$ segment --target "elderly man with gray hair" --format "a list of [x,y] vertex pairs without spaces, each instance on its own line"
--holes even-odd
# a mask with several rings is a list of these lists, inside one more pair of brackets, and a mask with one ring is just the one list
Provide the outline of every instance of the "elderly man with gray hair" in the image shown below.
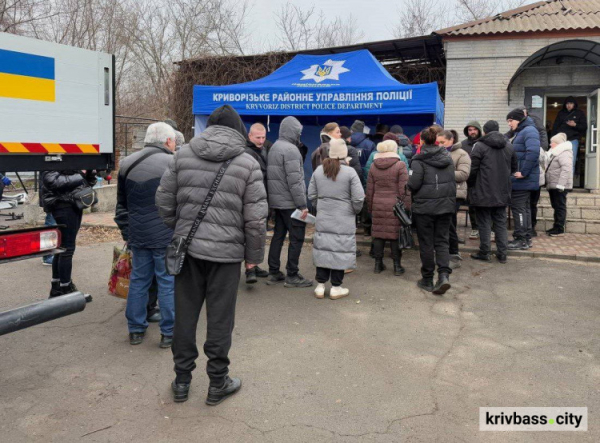
[[132,252],[132,269],[126,311],[126,317],[128,322],[130,345],[137,345],[142,343],[148,323],[147,318],[148,291],[155,276],[158,286],[158,298],[161,314],[160,326],[161,332],[160,348],[170,348],[172,343],[174,320],[174,277],[168,274],[165,267],[165,252],[173,233],[172,229],[166,226],[159,216],[155,201],[155,196],[162,177],[173,157],[176,146],[176,134],[172,127],[165,123],[159,122],[148,126],[144,148],[122,160],[118,174],[117,201],[115,220],[125,241]]

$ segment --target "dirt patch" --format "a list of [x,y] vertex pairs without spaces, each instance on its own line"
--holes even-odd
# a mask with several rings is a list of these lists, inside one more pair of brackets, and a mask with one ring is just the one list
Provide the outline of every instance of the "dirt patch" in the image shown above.
[[82,227],[79,232],[77,239],[77,245],[88,245],[109,242],[116,242],[123,241],[119,230],[113,228],[97,227]]

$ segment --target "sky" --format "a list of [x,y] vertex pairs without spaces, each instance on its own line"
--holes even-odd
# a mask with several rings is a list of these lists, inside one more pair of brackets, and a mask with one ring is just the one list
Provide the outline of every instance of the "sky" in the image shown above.
[[[245,53],[252,54],[264,52],[269,49],[276,49],[280,44],[279,31],[276,26],[274,13],[279,11],[288,2],[299,6],[303,9],[307,9],[314,5],[317,11],[322,10],[325,16],[333,18],[337,16],[346,17],[351,13],[358,20],[360,29],[364,34],[363,42],[394,39],[393,30],[396,24],[393,19],[399,20],[398,12],[404,3],[400,0],[251,0],[247,0],[252,6],[249,16],[248,24],[251,30],[256,30],[251,33]],[[455,0],[437,0],[438,4],[453,5]],[[452,18],[448,17],[447,23],[443,23],[442,28],[454,25]],[[532,3],[537,0],[525,0],[525,3]]]
[[[393,38],[393,22],[386,18],[386,14],[393,10],[394,15],[402,2],[398,0],[332,0],[308,1],[291,1],[306,10],[313,4],[316,10],[322,10],[325,16],[333,18],[337,16],[348,16],[349,11],[360,23],[360,27],[365,35],[364,41],[371,41],[384,40]],[[257,29],[257,32],[252,32],[249,40],[250,50],[245,52],[252,53],[261,52],[261,45],[264,40],[268,40],[276,47],[279,40],[277,35],[279,31],[275,24],[275,12],[279,11],[282,6],[286,4],[289,0],[248,0],[253,6],[249,18],[250,29]]]

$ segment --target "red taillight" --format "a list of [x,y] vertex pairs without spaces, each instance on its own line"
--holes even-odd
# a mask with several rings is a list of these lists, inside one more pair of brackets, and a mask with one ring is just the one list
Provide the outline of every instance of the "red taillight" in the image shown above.
[[0,259],[10,258],[38,253],[55,249],[59,247],[60,243],[60,232],[57,230],[45,230],[43,231],[36,231],[20,233],[8,234],[0,236]]

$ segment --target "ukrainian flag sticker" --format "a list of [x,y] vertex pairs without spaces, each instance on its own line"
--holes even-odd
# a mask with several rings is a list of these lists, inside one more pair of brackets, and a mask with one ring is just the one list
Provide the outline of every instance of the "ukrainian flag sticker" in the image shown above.
[[0,97],[53,102],[55,101],[55,60],[54,58],[0,49]]

